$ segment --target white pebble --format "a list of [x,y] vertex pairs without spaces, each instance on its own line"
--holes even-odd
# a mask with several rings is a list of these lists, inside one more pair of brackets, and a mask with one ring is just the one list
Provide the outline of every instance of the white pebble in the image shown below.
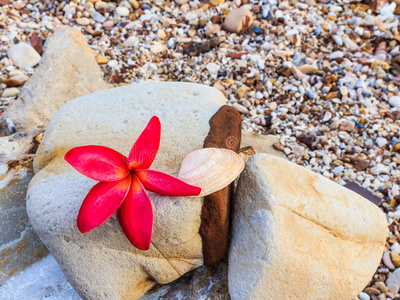
[[400,96],[393,96],[389,98],[389,103],[391,106],[400,108]]
[[259,100],[263,98],[263,94],[259,91],[258,90],[255,96],[256,98],[257,99]]
[[234,103],[233,106],[235,109],[241,113],[246,114],[248,111],[248,109],[242,105],[238,103]]
[[400,254],[400,244],[397,242],[396,242],[389,248],[392,250],[399,254]]
[[77,24],[82,26],[86,26],[89,25],[90,22],[88,18],[82,17],[84,18],[80,18],[76,19]]
[[336,175],[344,171],[344,167],[342,165],[335,167],[333,170],[334,174]]
[[365,82],[363,78],[359,78],[359,80],[357,82],[355,87],[358,88],[365,88],[366,86],[365,87]]
[[286,33],[287,36],[295,35],[299,34],[298,30],[296,29],[290,29],[292,30],[288,30]]
[[10,47],[7,52],[8,56],[14,64],[15,65],[21,68],[27,68],[32,67],[39,63],[41,57],[36,51],[33,47],[26,43],[21,42],[17,44]]
[[259,69],[263,70],[265,67],[265,61],[262,59],[257,59],[257,65]]
[[343,42],[342,38],[337,35],[334,35],[333,38],[336,44],[340,46],[344,45],[343,44]]
[[211,62],[206,65],[206,69],[211,73],[209,74],[215,75],[217,74],[220,68],[220,66],[218,64],[214,63]]
[[370,300],[370,296],[366,293],[363,292],[359,293],[359,295],[358,295],[360,300]]
[[107,64],[108,66],[112,68],[116,68],[118,65],[118,61],[116,60],[110,60]]
[[376,138],[375,142],[378,146],[379,147],[384,147],[387,143],[387,142],[386,138],[381,137],[377,137],[379,138]]
[[336,51],[332,53],[329,57],[330,60],[331,58],[331,60],[343,57],[344,55],[342,51]]
[[284,61],[282,65],[284,65],[282,66],[288,69],[292,68],[293,65],[291,61],[285,61],[285,63]]
[[117,7],[116,10],[116,12],[119,16],[124,17],[129,16],[129,9],[126,7]]
[[290,148],[286,147],[283,149],[283,150],[286,155],[289,155],[291,152]]

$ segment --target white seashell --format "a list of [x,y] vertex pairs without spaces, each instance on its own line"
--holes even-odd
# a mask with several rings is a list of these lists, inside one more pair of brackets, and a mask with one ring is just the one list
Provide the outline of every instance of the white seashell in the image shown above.
[[213,148],[206,148],[194,151],[185,156],[182,162],[178,178],[189,184],[202,188],[199,196],[204,196],[220,190],[228,185],[237,178],[237,177],[243,170],[245,162],[239,155],[232,151],[227,149]]

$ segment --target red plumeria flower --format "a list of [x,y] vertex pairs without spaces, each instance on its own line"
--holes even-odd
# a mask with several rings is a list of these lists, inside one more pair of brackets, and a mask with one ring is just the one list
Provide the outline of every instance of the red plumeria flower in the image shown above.
[[134,246],[142,250],[149,250],[153,226],[153,214],[151,201],[145,189],[160,194],[168,196],[196,196],[200,194],[201,188],[190,185],[166,173],[148,169],[154,160],[160,144],[161,126],[159,119],[154,115],[134,144],[129,154],[128,158],[116,151],[108,147],[91,145],[73,148],[65,154],[65,159],[78,171],[89,178],[99,181],[89,192],[83,202],[78,215],[77,224],[81,233],[85,233],[103,223],[119,209],[118,214],[119,221],[125,235]]

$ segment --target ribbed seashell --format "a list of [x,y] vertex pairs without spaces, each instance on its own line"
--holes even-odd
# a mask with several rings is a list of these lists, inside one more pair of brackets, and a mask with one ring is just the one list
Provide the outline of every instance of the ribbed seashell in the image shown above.
[[242,171],[244,167],[244,160],[239,155],[232,151],[227,149],[213,148],[206,148],[194,151],[186,155],[182,162],[178,178],[186,182],[187,183],[201,188],[201,192],[199,196],[204,196],[220,190],[230,184]]

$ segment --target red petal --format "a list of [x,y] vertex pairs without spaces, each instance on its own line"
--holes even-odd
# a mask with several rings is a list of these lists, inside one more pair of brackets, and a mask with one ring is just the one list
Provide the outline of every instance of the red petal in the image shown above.
[[126,177],[130,172],[127,166],[127,158],[118,152],[110,148],[101,146],[89,145],[91,146],[85,146],[73,148],[65,154],[65,160],[73,166],[79,172],[88,177],[98,181],[116,181]]
[[132,176],[131,186],[127,196],[120,209],[118,214],[121,227],[129,241],[136,247],[141,250],[148,250],[150,246],[153,226],[153,216],[152,205],[150,201],[149,196],[136,176]]
[[159,147],[161,134],[161,125],[158,117],[154,116],[149,122],[134,144],[130,152],[128,160],[129,168],[132,169],[146,169],[150,167],[156,156]]
[[195,196],[200,194],[201,188],[194,186],[188,184],[168,174],[161,172],[153,170],[136,170],[135,173],[145,188],[150,191],[163,195],[170,196]]
[[120,181],[108,182],[101,182],[95,185],[89,192],[83,202],[78,215],[77,222],[78,227],[81,232],[84,233],[98,226],[104,222],[120,207],[128,192],[131,182],[131,176],[128,176]]

